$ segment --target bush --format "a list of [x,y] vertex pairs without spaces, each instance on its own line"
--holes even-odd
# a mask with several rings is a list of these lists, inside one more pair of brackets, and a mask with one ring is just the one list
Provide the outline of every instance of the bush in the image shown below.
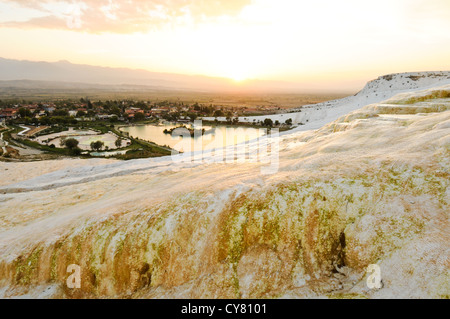
[[92,150],[98,151],[102,149],[104,145],[105,144],[101,141],[95,141],[97,142],[92,142],[90,145]]
[[134,120],[137,121],[141,121],[145,120],[145,115],[141,112],[139,112],[134,115]]
[[68,149],[73,150],[77,148],[79,143],[79,141],[73,138],[70,138],[65,140],[64,144]]
[[213,117],[223,117],[224,115],[223,111],[219,110],[217,110],[213,113]]
[[265,127],[266,126],[271,127],[273,126],[273,120],[269,118],[266,118],[263,123]]
[[71,155],[77,156],[80,155],[82,150],[80,148],[76,147],[77,148],[71,149]]

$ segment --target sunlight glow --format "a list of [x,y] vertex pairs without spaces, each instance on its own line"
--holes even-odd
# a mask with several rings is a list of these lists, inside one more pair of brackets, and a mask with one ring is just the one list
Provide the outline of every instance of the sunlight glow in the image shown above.
[[[107,2],[81,1],[83,8],[76,13],[81,16],[74,28],[68,28],[66,21],[57,19],[67,15],[68,6],[73,2],[66,0],[49,0],[40,5],[32,6],[18,0],[0,0],[0,31],[0,41],[10,45],[2,47],[1,57],[7,58],[52,61],[68,60],[74,63],[145,69],[152,71],[223,77],[239,82],[252,79],[310,82],[313,78],[319,82],[334,81],[338,77],[341,83],[352,81],[368,81],[367,76],[377,76],[384,73],[450,69],[450,32],[450,2],[446,0],[378,0],[376,4],[357,0],[336,1],[332,0],[303,1],[295,0],[230,0],[211,3],[175,1],[153,7],[151,17],[135,9],[136,0]],[[149,1],[144,5],[151,6],[157,3]],[[364,79],[359,79],[359,74],[365,74]]]

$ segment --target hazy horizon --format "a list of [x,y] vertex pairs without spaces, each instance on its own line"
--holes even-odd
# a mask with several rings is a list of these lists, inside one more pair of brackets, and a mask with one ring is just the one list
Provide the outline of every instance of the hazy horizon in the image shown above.
[[[378,74],[371,78],[367,77],[359,81],[355,81],[355,86],[341,87],[332,82],[319,82],[317,86],[308,82],[296,82],[281,80],[253,79],[245,79],[238,81],[225,77],[217,76],[212,76],[205,74],[193,74],[165,72],[157,72],[141,68],[134,68],[111,66],[95,65],[83,63],[75,63],[71,61],[63,59],[52,61],[24,59],[10,59],[0,56],[0,60],[3,60],[29,63],[68,64],[73,66],[88,67],[110,70],[121,70],[143,72],[153,75],[172,76],[179,76],[187,78],[191,77],[192,79],[196,78],[213,79],[222,81],[239,91],[239,89],[243,89],[242,92],[255,90],[258,91],[272,87],[274,92],[299,93],[331,92],[345,94],[353,94],[358,92],[365,87],[367,83],[380,77],[389,74],[405,73],[426,72],[440,72],[446,70],[421,70],[417,71],[413,70],[406,72],[399,72]],[[19,81],[26,80],[48,82],[53,82],[57,80],[49,79],[36,79],[25,77],[7,78],[3,73],[0,77],[0,81]],[[66,83],[71,83],[109,85],[107,83],[83,81],[75,79],[72,81],[62,81]],[[117,84],[138,86],[141,84],[125,81]],[[260,87],[252,88],[245,87],[252,83],[257,83],[264,84]],[[210,88],[205,87],[206,91],[213,91],[220,92],[220,89]],[[143,82],[142,86],[152,86]],[[229,90],[229,87],[224,88],[225,91]]]
[[214,77],[199,74],[191,75],[148,71],[143,69],[138,69],[98,66],[86,64],[75,64],[65,60],[55,62],[6,59],[0,56],[0,83],[2,87],[13,89],[30,88],[41,90],[74,87],[96,89],[118,90],[165,91],[194,92],[235,94],[326,94],[353,95],[356,91],[344,90],[331,86],[314,87],[307,83],[298,83],[283,81],[276,81],[252,79],[248,79],[237,82],[225,77]]

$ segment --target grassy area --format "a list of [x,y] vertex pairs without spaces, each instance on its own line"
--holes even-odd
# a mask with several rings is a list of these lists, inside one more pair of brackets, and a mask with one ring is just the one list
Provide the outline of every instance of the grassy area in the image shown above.
[[157,156],[163,156],[170,155],[171,153],[171,149],[161,146],[157,145],[157,144],[139,139],[132,139],[132,144],[128,147],[133,151],[140,150],[142,149],[148,151],[149,151],[153,154],[161,154]]
[[147,150],[142,150],[135,149],[127,151],[127,153],[123,155],[120,155],[114,156],[118,159],[124,160],[128,160],[144,158],[159,157],[169,155],[172,153],[168,152],[168,154],[162,154],[158,152],[154,152]]
[[[133,138],[119,130],[119,126],[123,126],[122,122],[114,123],[103,121],[83,121],[76,124],[64,125],[57,125],[39,133],[39,135],[44,135],[66,131],[68,127],[72,127],[77,130],[93,130],[104,134],[111,132],[122,138],[131,140],[131,145],[119,149],[117,150],[127,151],[126,154],[111,156],[114,158],[125,160],[154,157],[158,157],[171,155],[172,151],[171,147],[161,146],[154,143],[137,138]],[[10,131],[4,133],[5,140],[9,141],[11,145],[21,147],[18,143],[28,147],[40,150],[46,153],[50,153],[61,156],[74,156],[89,157],[89,155],[81,155],[75,151],[70,150],[66,148],[52,147],[44,145],[26,138],[17,137],[16,141],[12,138],[11,134],[17,133],[23,130],[20,126],[10,125]],[[269,130],[273,128],[252,123],[241,123],[233,124],[211,121],[203,121],[205,125],[215,126],[218,125],[225,125],[231,127],[239,127],[260,128]],[[277,128],[280,131],[285,131],[291,129],[290,127],[283,125]],[[140,125],[153,124],[155,122],[144,121],[144,122],[134,123]]]
[[74,125],[70,125],[70,127],[74,127],[75,129],[82,130],[90,129],[96,131],[100,132],[103,134],[105,134],[114,129],[114,125],[106,122],[96,122],[98,121],[92,122],[88,121],[79,122],[78,123]]
[[15,134],[19,133],[24,130],[22,127],[15,125],[8,125],[11,134]]
[[49,146],[40,144],[37,142],[35,142],[25,138],[21,139],[16,140],[26,146],[40,150],[46,152],[53,153],[64,156],[70,156],[74,154],[69,149],[63,148],[53,148]]
[[[112,132],[122,138],[131,139],[131,145],[123,148],[120,150],[127,150],[127,154],[121,155],[111,156],[120,159],[127,160],[139,158],[156,157],[171,155],[171,149],[157,145],[153,143],[132,138],[123,134],[120,130],[116,129],[113,123],[96,121],[98,122],[89,122],[80,122],[74,125],[68,125],[68,126],[60,125],[54,126],[42,132],[38,135],[44,135],[66,131],[67,131],[69,126],[72,127],[77,130],[93,130],[105,134],[109,132]],[[18,137],[15,139],[11,136],[23,130],[21,127],[15,125],[11,125],[8,131],[4,131],[4,139],[14,146],[21,147],[19,144],[45,152],[61,156],[65,156],[90,157],[90,155],[84,155],[80,154],[80,150],[72,150],[65,148],[52,147],[47,145],[43,145],[39,143],[26,138]]]
[[17,130],[17,128],[12,127],[8,130],[3,132],[3,140],[8,142],[9,144],[10,145],[18,147],[20,147],[21,146],[17,145],[12,138],[11,134],[14,133],[18,134],[17,133],[17,132],[23,130],[22,128],[18,127],[19,130]]
[[120,155],[116,155],[115,158],[123,160],[127,160],[143,158],[158,157],[171,155],[171,149],[158,145],[154,143],[138,139],[128,137],[133,143],[125,149],[129,149],[126,154]]
[[61,126],[57,125],[59,126],[53,126],[41,131],[34,135],[37,136],[41,136],[46,135],[63,132],[68,130],[68,127]]

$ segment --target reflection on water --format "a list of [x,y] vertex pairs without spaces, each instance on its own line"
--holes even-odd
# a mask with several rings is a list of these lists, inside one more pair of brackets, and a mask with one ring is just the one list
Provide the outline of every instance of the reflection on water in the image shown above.
[[[266,134],[266,129],[261,129],[249,127],[240,127],[219,125],[217,126],[205,126],[201,127],[206,130],[203,137],[200,135],[195,137],[191,137],[192,147],[191,149],[194,149],[194,144],[197,149],[201,148],[205,150],[232,145],[255,139]],[[183,145],[181,136],[173,137],[172,134],[165,134],[164,130],[168,130],[181,126],[177,124],[164,124],[162,125],[143,125],[124,127],[120,128],[124,132],[128,132],[130,136],[135,137],[155,143],[162,146],[166,145],[176,150],[185,152],[186,145]],[[194,126],[186,125],[187,127],[192,128]],[[200,147],[200,142],[203,147]]]

